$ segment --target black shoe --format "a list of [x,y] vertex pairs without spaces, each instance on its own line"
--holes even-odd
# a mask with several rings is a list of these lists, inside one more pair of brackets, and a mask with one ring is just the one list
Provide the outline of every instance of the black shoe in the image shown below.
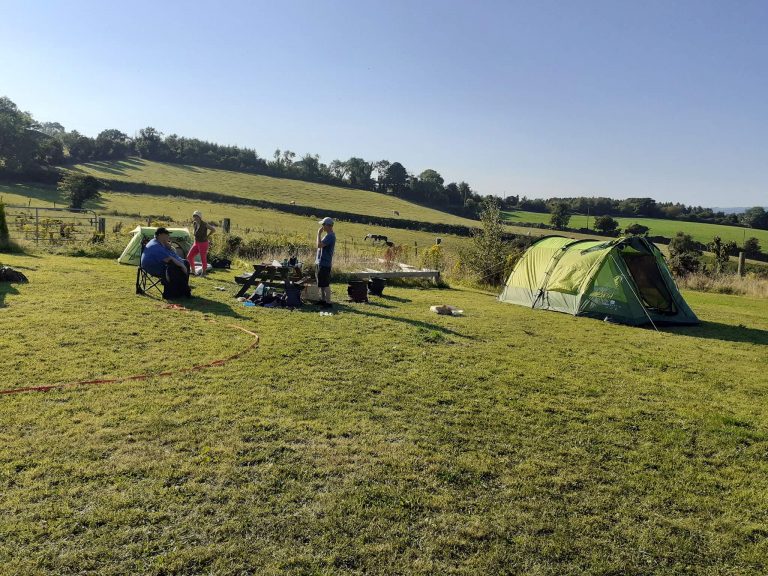
[[329,309],[333,307],[332,303],[323,301],[321,301],[320,304],[321,307],[327,309]]

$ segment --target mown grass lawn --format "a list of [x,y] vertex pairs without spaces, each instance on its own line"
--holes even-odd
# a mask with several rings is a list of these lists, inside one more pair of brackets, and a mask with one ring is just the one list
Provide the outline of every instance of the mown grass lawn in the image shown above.
[[[764,251],[768,245],[768,230],[746,229],[740,227],[662,219],[613,217],[619,222],[619,228],[623,229],[632,224],[636,223],[649,227],[649,235],[673,238],[679,231],[690,235],[696,240],[705,244],[712,242],[714,236],[719,236],[725,241],[734,241],[739,245],[743,245],[744,239],[752,237],[757,237]],[[521,211],[507,211],[503,213],[506,224],[513,225],[517,223],[541,223],[550,224],[550,214]],[[569,223],[571,228],[594,227],[594,216],[578,215],[573,215]]]
[[[314,308],[297,311],[244,308],[232,298],[231,272],[198,279],[189,311],[167,309],[162,302],[133,294],[134,269],[108,261],[43,255],[3,255],[1,260],[26,272],[30,285],[0,285],[0,364],[4,389],[165,370],[176,371],[168,377],[0,396],[0,573],[19,574],[764,574],[768,569],[768,416],[766,368],[768,309],[763,301],[695,293],[684,294],[703,322],[700,327],[655,332],[497,303],[490,294],[464,289],[389,288],[369,305],[342,303],[334,317],[320,316]],[[224,365],[193,372],[181,370],[246,348],[251,338],[234,325],[258,332],[261,346]],[[467,312],[463,318],[437,317],[427,309],[437,303],[455,304]]]

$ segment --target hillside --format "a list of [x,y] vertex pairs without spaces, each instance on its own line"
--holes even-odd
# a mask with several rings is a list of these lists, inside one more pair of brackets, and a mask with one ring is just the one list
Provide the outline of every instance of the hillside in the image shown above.
[[198,191],[212,192],[238,198],[256,199],[285,204],[293,202],[298,206],[307,206],[331,213],[335,210],[357,214],[387,218],[462,225],[473,227],[478,222],[419,205],[391,196],[374,192],[245,173],[149,161],[136,158],[121,161],[105,162],[94,162],[78,165],[73,168],[103,179],[142,183]]

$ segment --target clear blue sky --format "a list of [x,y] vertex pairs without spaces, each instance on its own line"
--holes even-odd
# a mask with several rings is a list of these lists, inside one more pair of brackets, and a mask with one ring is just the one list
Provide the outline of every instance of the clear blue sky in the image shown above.
[[323,162],[355,156],[401,162],[412,174],[435,168],[448,182],[464,180],[482,194],[544,196],[638,196],[712,206],[749,206],[768,203],[768,1],[468,1],[441,0],[333,1],[112,2],[0,0],[0,91],[41,121],[54,121],[92,136],[109,127],[131,134],[148,125],[164,132],[254,148],[264,158],[278,148],[319,154]]

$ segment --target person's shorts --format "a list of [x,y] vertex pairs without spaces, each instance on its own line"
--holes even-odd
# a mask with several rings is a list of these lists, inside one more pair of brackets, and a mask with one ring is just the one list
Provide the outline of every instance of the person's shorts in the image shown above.
[[331,268],[323,266],[317,266],[317,277],[318,287],[321,288],[330,287]]

